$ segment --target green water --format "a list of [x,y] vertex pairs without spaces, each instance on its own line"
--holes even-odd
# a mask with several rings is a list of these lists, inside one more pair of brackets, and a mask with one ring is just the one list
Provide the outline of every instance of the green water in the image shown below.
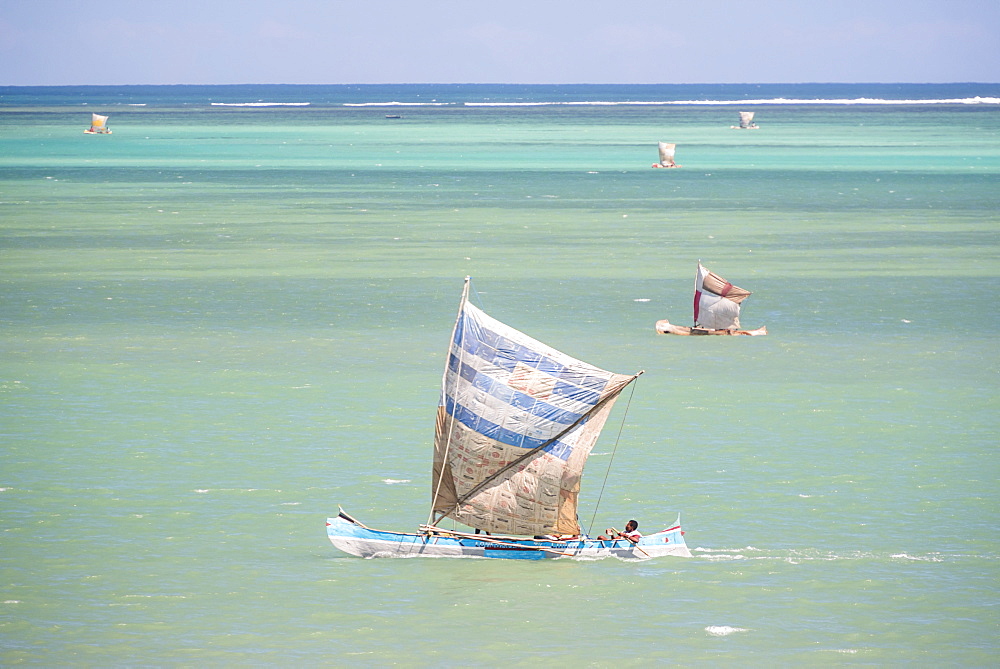
[[[0,490],[4,594],[0,608],[0,664],[41,666],[499,666],[994,665],[997,657],[997,314],[991,305],[1000,283],[1000,110],[945,106],[932,108],[776,107],[758,115],[759,131],[730,131],[733,111],[708,108],[421,109],[394,121],[370,110],[137,111],[112,117],[113,136],[87,136],[79,109],[42,109],[0,113]],[[694,558],[631,563],[355,559],[333,550],[322,523],[340,505],[372,527],[410,531],[426,519],[433,416],[448,337],[465,275],[473,275],[477,301],[493,316],[579,358],[622,373],[646,369],[630,402],[620,402],[583,481],[581,519],[595,533],[633,517],[650,530],[682,516]],[[688,325],[696,260],[755,293],[744,306],[743,325],[770,329],[765,338],[669,338],[652,331],[658,318]],[[651,170],[658,140],[677,142],[678,170]]]

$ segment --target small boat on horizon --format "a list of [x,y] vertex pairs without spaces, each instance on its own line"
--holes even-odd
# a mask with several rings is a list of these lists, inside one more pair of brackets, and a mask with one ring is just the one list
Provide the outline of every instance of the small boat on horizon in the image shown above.
[[752,330],[742,330],[739,320],[742,302],[751,295],[751,292],[733,285],[721,277],[706,269],[699,261],[697,266],[693,307],[694,313],[694,327],[674,325],[665,319],[656,322],[655,327],[657,333],[679,335],[743,335],[752,336],[767,335],[767,330],[765,326]]
[[682,167],[675,162],[675,149],[676,145],[672,143],[667,143],[660,141],[658,145],[659,162],[652,164],[652,168],[673,168]]
[[92,122],[90,128],[84,131],[85,134],[112,134],[112,131],[107,126],[108,116],[103,116],[92,112]]
[[729,126],[733,129],[758,129],[759,127],[753,120],[756,112],[739,111],[739,116],[740,120],[738,126]]
[[[678,520],[650,534],[629,536],[631,523],[623,534],[611,528],[595,539],[582,532],[578,515],[578,497],[585,464],[618,397],[642,372],[626,376],[605,370],[558,351],[493,318],[469,302],[470,278],[466,278],[447,356],[437,411],[431,470],[431,502],[428,521],[415,532],[397,532],[372,529],[341,510],[326,522],[329,541],[342,552],[359,557],[426,557],[526,559],[565,558],[602,558],[643,559],[665,556],[691,557]],[[437,524],[447,517],[471,530],[446,529]]]

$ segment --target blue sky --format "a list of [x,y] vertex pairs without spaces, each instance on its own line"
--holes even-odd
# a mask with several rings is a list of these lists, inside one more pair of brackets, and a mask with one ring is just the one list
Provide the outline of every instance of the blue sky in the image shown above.
[[867,82],[1000,82],[1000,0],[738,0],[601,0],[327,0],[0,0],[0,85],[303,83],[612,83]]

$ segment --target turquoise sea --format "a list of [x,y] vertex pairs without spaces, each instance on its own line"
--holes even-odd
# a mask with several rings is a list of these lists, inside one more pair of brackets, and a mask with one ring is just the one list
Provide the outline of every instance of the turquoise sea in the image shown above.
[[[1000,84],[768,86],[151,86],[0,89],[0,666],[185,666],[641,667],[650,666],[996,666],[1000,657],[998,413],[1000,250]],[[646,561],[364,560],[340,554],[326,541],[324,521],[341,507],[372,527],[410,532],[427,519],[434,414],[448,340],[465,275],[473,276],[474,301],[499,319],[578,358],[621,373],[646,372],[617,406],[582,482],[581,519],[593,534],[636,517],[642,530],[660,529],[681,515],[694,557]],[[754,295],[744,304],[743,326],[768,326],[767,337],[671,337],[654,334],[656,319],[689,325],[697,260]],[[654,170],[657,140],[675,143],[679,170]],[[108,115],[112,135],[87,135],[91,112]],[[741,110],[755,111],[759,130],[733,130]]]

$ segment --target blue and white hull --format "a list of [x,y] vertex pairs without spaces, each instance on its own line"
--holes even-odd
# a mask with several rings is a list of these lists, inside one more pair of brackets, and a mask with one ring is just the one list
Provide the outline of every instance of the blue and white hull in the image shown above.
[[664,530],[643,536],[636,544],[624,539],[602,541],[585,536],[568,540],[533,539],[451,532],[437,528],[422,533],[404,533],[376,530],[367,527],[342,512],[338,516],[327,520],[328,537],[334,546],[345,553],[364,558],[387,557],[405,558],[414,557],[533,559],[567,558],[598,559],[613,557],[624,559],[645,559],[667,556],[690,557],[679,522]]

